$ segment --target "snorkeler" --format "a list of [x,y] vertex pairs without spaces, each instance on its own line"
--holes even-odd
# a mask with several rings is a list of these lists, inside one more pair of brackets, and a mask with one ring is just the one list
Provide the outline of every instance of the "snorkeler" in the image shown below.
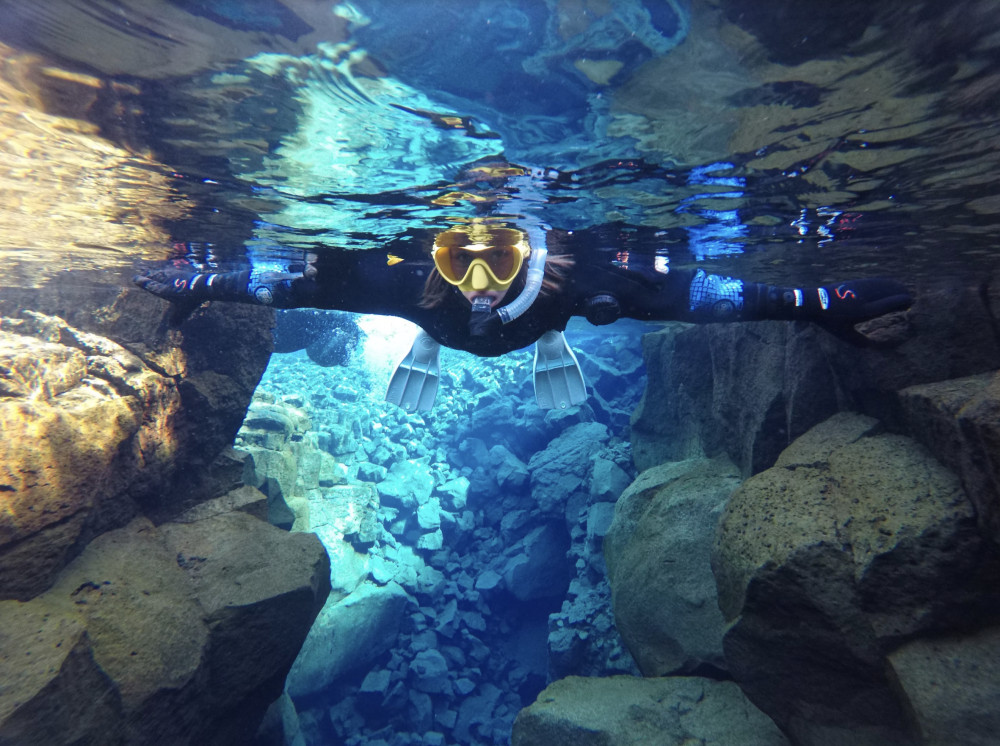
[[562,408],[584,402],[587,393],[576,360],[562,334],[571,316],[582,316],[598,326],[623,318],[707,322],[767,320],[806,320],[863,343],[864,338],[852,328],[856,323],[909,307],[912,299],[905,285],[891,279],[862,279],[814,288],[777,287],[711,274],[699,269],[671,269],[661,256],[625,256],[617,250],[574,246],[571,235],[551,230],[528,232],[506,222],[473,217],[434,235],[429,248],[418,241],[399,242],[379,251],[328,250],[308,255],[282,272],[252,270],[216,273],[174,267],[149,271],[135,277],[136,284],[161,297],[190,304],[213,300],[263,304],[278,308],[317,308],[396,316],[411,320],[423,330],[393,377],[387,398],[410,411],[429,408],[436,391],[438,344],[484,356],[500,355],[536,343],[535,380],[537,401],[544,408]]

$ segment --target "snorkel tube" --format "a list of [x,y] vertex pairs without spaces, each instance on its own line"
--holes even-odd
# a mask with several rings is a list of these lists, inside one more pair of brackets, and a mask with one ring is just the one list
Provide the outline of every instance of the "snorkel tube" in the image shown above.
[[535,212],[546,203],[545,196],[540,193],[539,183],[543,173],[540,169],[531,169],[525,175],[511,179],[519,195],[508,203],[509,208],[519,208],[524,217],[521,227],[526,231],[531,250],[524,288],[514,300],[498,310],[502,322],[506,324],[523,315],[537,298],[542,287],[547,256],[547,226],[535,216]]
[[531,249],[524,287],[521,292],[512,302],[496,310],[503,324],[507,324],[524,314],[537,298],[540,292],[543,282],[547,253],[546,233],[541,224],[536,223],[526,228]]

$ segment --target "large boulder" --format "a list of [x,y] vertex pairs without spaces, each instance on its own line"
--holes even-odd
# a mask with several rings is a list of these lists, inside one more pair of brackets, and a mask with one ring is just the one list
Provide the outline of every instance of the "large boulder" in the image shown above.
[[[593,466],[593,460],[610,438],[610,433],[605,425],[594,422],[583,422],[568,427],[542,450],[534,454],[528,462],[532,499],[542,513],[561,514],[573,494],[584,490],[588,487]],[[575,515],[571,520],[575,522]]]
[[643,351],[650,377],[642,400],[632,417],[632,441],[635,464],[641,471],[664,462],[728,453],[745,475],[770,467],[781,450],[808,428],[838,411],[838,403],[832,374],[821,349],[817,331],[783,322],[763,322],[755,324],[695,326],[670,323],[663,331],[643,336]]
[[1000,545],[1000,429],[1000,373],[993,372],[975,376],[910,387],[899,392],[900,405],[910,433],[939,459],[957,473],[975,506],[981,527]]
[[64,571],[51,589],[27,603],[0,602],[0,679],[8,683],[0,693],[0,743],[215,744],[246,742],[251,739],[269,703],[280,695],[285,677],[329,590],[327,555],[314,535],[288,534],[245,513],[235,511],[185,523],[169,523],[156,528],[143,517],[95,539]]
[[951,744],[966,746],[994,746],[1000,731],[1000,709],[995,705],[1000,699],[1000,627],[992,627],[975,633],[916,639],[888,655],[892,669],[908,699],[913,703],[919,727],[926,746],[947,746]]
[[542,691],[534,703],[520,712],[514,724],[511,746],[550,746],[554,744],[574,744],[578,746],[648,746],[652,744],[679,744],[696,743],[709,746],[787,746],[789,742],[769,719],[750,703],[734,683],[691,677],[646,678],[617,676],[604,678],[569,677],[555,682]]
[[317,487],[321,463],[317,460],[321,452],[305,440],[311,428],[310,418],[302,409],[285,403],[272,401],[271,397],[258,393],[251,402],[235,441],[236,447],[245,457],[242,482],[265,493],[268,503],[268,519],[272,524],[289,529],[303,529],[309,526],[309,507],[306,493],[309,487]]
[[508,552],[509,556],[503,567],[502,576],[508,591],[521,601],[531,601],[562,596],[565,592],[569,582],[569,567],[565,557],[569,544],[569,538],[561,525],[547,523],[532,530]]
[[[0,319],[0,424],[4,436],[0,445],[0,487],[9,508],[0,517],[0,598],[29,599],[51,585],[58,570],[96,534],[124,525],[141,511],[161,521],[208,496],[200,482],[208,465],[230,444],[269,355],[269,343],[256,336],[268,323],[264,317],[236,312],[247,328],[236,330],[221,312],[199,311],[184,332],[164,330],[165,303],[137,291],[120,293],[90,315],[75,313],[88,326],[105,331],[109,337],[69,324],[61,318],[27,310],[18,311],[18,317]],[[198,347],[201,336],[213,333],[229,337],[225,344],[261,342],[260,350],[240,352],[224,362]]]
[[726,669],[721,643],[726,626],[718,606],[716,586],[711,567],[711,554],[718,520],[731,494],[740,482],[738,470],[727,458],[711,460],[699,459],[664,464],[642,472],[616,503],[614,520],[604,541],[616,626],[644,676],[656,676],[696,671],[704,667]]
[[[5,509],[0,516],[0,598],[28,599],[48,587],[81,535],[135,514],[138,509],[133,500],[118,494],[146,463],[152,471],[158,469],[177,444],[171,442],[169,426],[181,406],[176,384],[152,371],[135,356],[109,340],[73,330],[59,320],[32,314],[26,319],[1,321],[0,330],[0,409],[0,490],[5,494]],[[159,438],[158,425],[166,432]]]
[[909,437],[881,433],[877,420],[843,412],[809,431],[783,452],[774,467],[746,481],[733,495],[723,516],[713,558],[721,610],[731,625],[723,643],[730,670],[750,699],[799,744],[917,744],[921,728],[938,716],[923,707],[928,692],[902,691],[885,655],[910,640],[960,633],[993,623],[1000,596],[995,580],[998,565],[995,547],[978,532],[974,511],[956,477]]
[[392,581],[383,586],[365,582],[343,599],[327,604],[316,621],[288,677],[287,692],[296,702],[318,694],[348,674],[370,664],[393,645],[399,633],[405,607],[409,597],[404,589]]
[[747,477],[773,465],[780,452],[801,434],[841,410],[852,409],[884,421],[894,429],[903,427],[894,393],[904,388],[1000,369],[1000,343],[993,331],[993,312],[978,285],[937,278],[915,289],[915,305],[907,312],[888,315],[860,326],[874,341],[887,343],[858,348],[812,325],[800,322],[767,322],[703,325],[668,324],[662,331],[643,337],[643,351],[649,373],[646,391],[632,418],[632,442],[636,466],[642,470],[663,462],[726,452]]

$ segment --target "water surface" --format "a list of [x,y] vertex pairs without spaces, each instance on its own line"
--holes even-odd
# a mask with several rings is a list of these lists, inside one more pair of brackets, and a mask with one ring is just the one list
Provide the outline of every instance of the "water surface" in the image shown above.
[[500,158],[534,171],[530,189],[508,184],[504,195],[554,228],[585,233],[591,240],[666,255],[675,266],[699,263],[753,280],[808,283],[854,276],[893,275],[915,286],[946,274],[972,280],[993,274],[1000,195],[996,192],[999,14],[993,3],[814,3],[518,1],[409,3],[375,0],[346,3],[74,3],[4,4],[0,76],[0,241],[4,286],[31,287],[54,272],[104,270],[88,282],[120,282],[138,263],[187,254],[228,267],[336,246],[366,250],[398,239],[418,240],[482,209],[473,199],[448,199],[471,162]]

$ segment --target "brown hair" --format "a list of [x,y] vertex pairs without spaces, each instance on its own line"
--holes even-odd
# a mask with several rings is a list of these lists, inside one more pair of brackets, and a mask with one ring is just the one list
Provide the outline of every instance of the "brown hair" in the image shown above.
[[[540,295],[556,294],[561,288],[575,262],[573,255],[569,253],[551,253],[547,256]],[[442,278],[438,270],[435,267],[426,280],[419,308],[430,309],[438,307],[450,296],[453,287]],[[511,297],[515,297],[523,289],[526,270],[529,263],[525,263],[510,289],[518,291]]]

